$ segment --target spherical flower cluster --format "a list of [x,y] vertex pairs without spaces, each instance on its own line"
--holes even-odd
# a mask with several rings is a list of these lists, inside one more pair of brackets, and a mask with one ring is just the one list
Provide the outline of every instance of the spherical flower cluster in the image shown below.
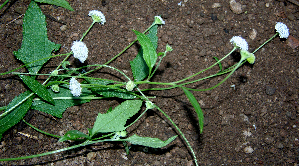
[[88,56],[88,49],[86,45],[81,41],[74,41],[72,46],[71,49],[74,55],[74,57],[80,60],[80,62],[84,63],[85,59],[86,60]]
[[133,81],[128,81],[126,85],[127,92],[128,91],[132,91],[134,89],[135,85]]
[[159,16],[155,16],[155,20],[154,24],[163,25],[165,24],[165,21]]
[[289,30],[287,26],[284,24],[280,22],[277,22],[275,26],[276,31],[279,33],[280,38],[288,38],[289,34]]
[[242,50],[248,50],[248,45],[246,41],[246,40],[239,36],[233,36],[231,40],[229,41],[236,47],[238,47]]
[[96,22],[101,23],[103,26],[106,21],[104,14],[100,11],[96,10],[91,10],[93,11],[90,11],[88,15],[91,17],[92,17],[93,21]]
[[79,97],[81,94],[82,89],[79,82],[73,77],[72,79],[71,77],[69,88],[70,89],[72,94],[74,95],[72,96]]

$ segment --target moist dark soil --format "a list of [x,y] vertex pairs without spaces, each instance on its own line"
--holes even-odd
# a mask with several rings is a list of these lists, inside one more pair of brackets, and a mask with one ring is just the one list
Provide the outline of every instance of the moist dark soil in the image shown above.
[[[46,17],[49,40],[62,45],[58,53],[69,53],[73,41],[79,40],[92,21],[88,14],[89,10],[101,10],[106,17],[105,25],[95,24],[84,40],[89,50],[89,56],[85,64],[104,64],[136,39],[133,29],[143,32],[153,23],[154,16],[161,15],[167,24],[158,27],[158,52],[164,51],[167,43],[175,50],[167,54],[152,81],[173,82],[191,75],[215,63],[214,57],[220,58],[229,53],[233,47],[229,40],[234,36],[242,36],[248,43],[251,52],[275,34],[275,22],[283,22],[289,27],[290,37],[286,40],[276,37],[256,53],[256,61],[254,65],[245,64],[236,71],[225,83],[213,90],[204,92],[193,92],[203,109],[205,120],[203,134],[199,133],[197,115],[181,89],[151,92],[147,94],[157,96],[153,101],[170,116],[186,136],[194,150],[200,165],[299,165],[299,117],[298,92],[299,60],[297,44],[299,36],[299,6],[288,1],[267,0],[263,1],[253,0],[237,0],[242,6],[241,11],[232,10],[229,1],[180,0],[153,0],[149,1],[137,0],[67,0],[75,11],[69,11],[63,8],[51,5],[39,4]],[[127,156],[122,143],[102,143],[52,155],[19,161],[0,162],[1,165],[194,165],[192,156],[181,137],[179,137],[168,146],[160,149],[153,149],[140,146],[132,146]],[[97,100],[67,109],[61,119],[31,109],[24,118],[31,124],[47,132],[61,136],[69,130],[79,130],[87,134],[87,128],[91,128],[98,113],[103,113],[111,107],[117,106],[121,101],[113,99],[109,100]],[[28,7],[30,0],[13,0],[1,10],[0,29],[1,40],[0,51],[0,73],[6,72],[22,65],[12,54],[22,46],[22,15]],[[27,156],[47,152],[69,146],[73,143],[59,143],[57,139],[41,134],[23,123],[19,123],[3,135],[0,146],[0,158]],[[144,117],[128,130],[129,135],[137,134],[141,136],[156,137],[164,140],[178,134],[165,117],[155,109],[147,113]],[[6,106],[13,98],[26,90],[19,78],[13,75],[1,76],[0,89],[0,106]],[[131,48],[110,64],[126,73],[132,78],[129,61],[133,59],[137,53],[139,45],[135,43]],[[194,88],[209,88],[222,80],[225,76],[220,76],[206,81],[199,82],[188,86]],[[90,76],[125,80],[116,73],[106,69],[94,73]],[[62,61],[63,57],[56,57],[46,64],[41,73],[49,73]],[[222,63],[225,69],[238,62],[235,56],[231,56]],[[218,72],[219,68],[216,67],[196,78],[200,78]],[[71,56],[71,67],[78,65],[77,61]],[[47,77],[38,77],[41,82]]]

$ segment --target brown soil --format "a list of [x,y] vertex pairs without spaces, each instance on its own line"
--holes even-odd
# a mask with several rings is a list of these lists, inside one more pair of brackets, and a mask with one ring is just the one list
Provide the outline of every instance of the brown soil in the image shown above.
[[[66,30],[60,30],[63,24],[47,18],[49,40],[63,45],[58,53],[68,53],[73,40],[79,40],[82,34],[90,25],[91,19],[88,15],[89,10],[99,10],[103,12],[107,21],[105,25],[96,24],[84,40],[89,49],[90,53],[86,64],[102,64],[117,54],[131,42],[136,39],[132,29],[143,31],[153,22],[153,17],[160,14],[167,24],[158,28],[159,43],[158,51],[164,51],[166,44],[170,44],[174,50],[165,57],[153,81],[172,82],[193,74],[205,68],[214,63],[214,56],[221,58],[233,48],[229,41],[232,36],[241,36],[247,40],[251,52],[276,33],[274,27],[278,21],[285,23],[289,27],[291,37],[298,38],[299,24],[299,7],[289,2],[271,0],[261,1],[253,0],[249,1],[236,0],[242,4],[242,14],[235,14],[230,8],[229,1],[221,1],[185,0],[180,7],[177,0],[155,0],[151,1],[135,0],[86,0],[69,0],[70,5],[76,10],[72,12],[62,8],[49,5],[41,5],[42,11],[66,24]],[[193,92],[203,109],[205,117],[205,125],[203,134],[199,134],[199,129],[196,115],[192,107],[182,91],[178,89],[160,92],[149,93],[158,96],[153,101],[169,115],[183,132],[194,149],[200,165],[295,165],[299,163],[299,127],[298,84],[299,66],[298,49],[293,49],[288,45],[290,40],[282,40],[278,36],[256,53],[256,63],[252,65],[244,65],[234,73],[232,77],[219,87],[209,92]],[[177,138],[170,146],[158,150],[136,146],[131,147],[130,155],[126,155],[122,143],[103,143],[49,156],[19,161],[0,162],[3,165],[142,165],[194,165],[192,157],[181,138]],[[35,126],[48,132],[59,135],[63,134],[67,131],[76,129],[86,133],[88,128],[92,127],[98,112],[105,112],[110,106],[114,107],[120,102],[116,100],[97,100],[67,109],[62,119],[56,119],[46,114],[32,110],[27,114],[26,119]],[[14,57],[13,52],[20,48],[22,40],[22,12],[26,10],[30,0],[19,0],[6,6],[1,10],[0,29],[1,40],[0,51],[0,73],[19,67],[22,63]],[[23,124],[20,124],[5,133],[0,145],[0,158],[16,157],[41,153],[69,146],[69,143],[58,143],[56,139],[44,135]],[[157,137],[164,140],[176,134],[173,128],[163,116],[157,111],[151,111],[130,129],[130,135],[135,134],[142,136]],[[1,93],[1,106],[5,106],[17,95],[25,91],[25,87],[17,77],[12,75],[1,77],[0,87]],[[137,52],[137,45],[134,45],[120,57],[111,64],[131,76],[129,61],[133,59]],[[197,83],[191,87],[207,88],[218,83],[223,77],[218,77],[208,81]],[[60,63],[63,57],[58,57],[47,63],[42,72],[47,73]],[[96,77],[111,77],[103,72],[111,72],[108,70],[102,70],[92,75]],[[222,64],[225,68],[237,62],[231,57]],[[250,146],[254,149],[253,153],[245,153],[243,149]],[[217,67],[201,76],[217,72]],[[244,131],[252,132],[252,136],[245,136]],[[17,132],[25,133],[35,137],[26,137]],[[212,7],[214,3],[220,3],[220,7],[216,8]],[[253,31],[257,32],[256,37],[252,36]],[[75,63],[72,57],[70,62]]]

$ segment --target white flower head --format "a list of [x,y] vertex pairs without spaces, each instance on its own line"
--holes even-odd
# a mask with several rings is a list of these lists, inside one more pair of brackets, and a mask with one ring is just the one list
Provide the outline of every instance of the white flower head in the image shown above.
[[79,97],[81,94],[82,89],[79,82],[73,77],[72,77],[70,81],[69,89],[70,89],[72,94],[74,95],[72,96]]
[[88,49],[86,45],[81,41],[74,41],[72,46],[71,49],[74,55],[74,57],[80,60],[80,62],[84,63],[85,59],[86,60],[88,56]]
[[91,17],[92,17],[93,21],[97,22],[103,25],[104,25],[104,24],[106,21],[104,14],[100,11],[96,10],[91,10],[93,11],[90,11],[88,15]]
[[165,21],[159,16],[155,16],[155,19],[154,24],[160,25],[164,25],[165,23]]
[[276,31],[279,33],[280,38],[288,38],[289,34],[289,30],[287,26],[283,23],[281,22],[277,22],[275,26]]
[[128,91],[132,91],[134,89],[135,85],[133,81],[128,81],[126,85],[127,92]]
[[246,41],[246,40],[239,36],[233,36],[231,40],[229,41],[236,47],[238,47],[242,50],[246,50],[247,52],[248,48],[248,45]]

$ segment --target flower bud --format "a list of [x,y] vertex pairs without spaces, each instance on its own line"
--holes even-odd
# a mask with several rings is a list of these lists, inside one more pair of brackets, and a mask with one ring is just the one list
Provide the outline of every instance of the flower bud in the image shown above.
[[255,61],[255,57],[253,53],[251,53],[246,50],[241,50],[240,52],[241,56],[241,60],[245,60],[245,59],[251,64],[253,64]]
[[134,89],[135,85],[133,81],[128,81],[126,85],[127,92],[128,91],[132,91]]
[[150,101],[146,101],[145,105],[146,103],[146,108],[147,110],[152,109],[156,108],[155,107],[154,104]]
[[165,23],[165,21],[159,16],[155,16],[155,19],[154,24],[160,25],[164,25]]
[[51,88],[52,91],[58,93],[59,91],[60,90],[58,85],[56,84],[54,85],[52,85]]

